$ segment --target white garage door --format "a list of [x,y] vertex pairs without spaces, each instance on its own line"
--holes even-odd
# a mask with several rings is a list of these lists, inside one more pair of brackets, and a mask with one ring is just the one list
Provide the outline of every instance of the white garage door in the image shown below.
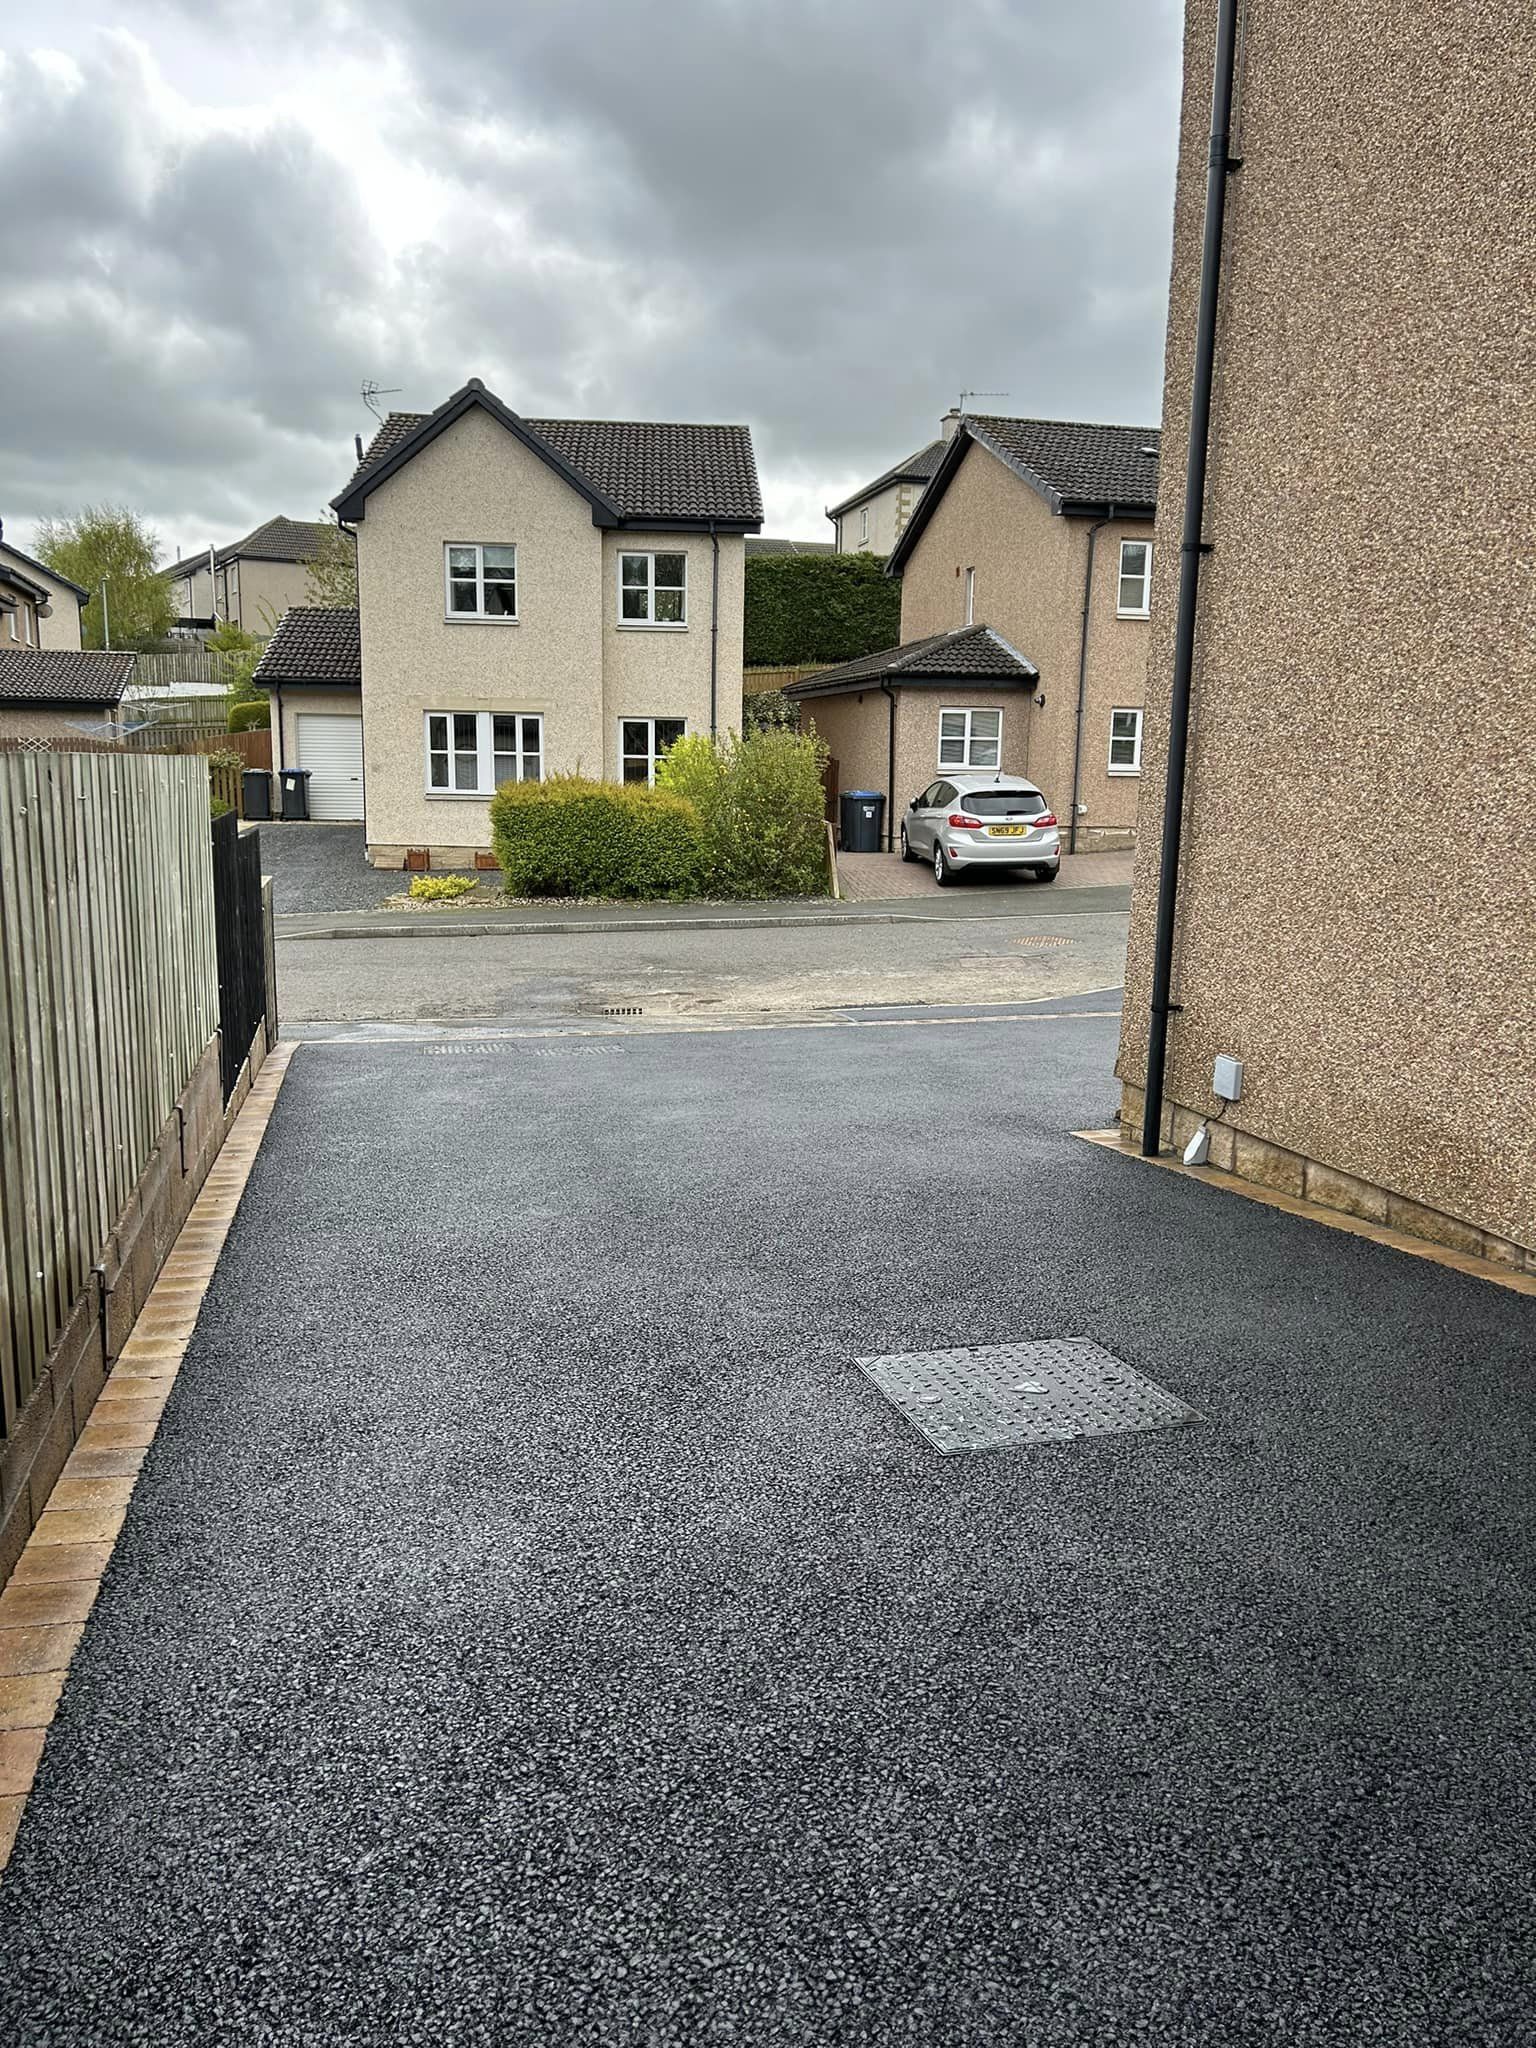
[[355,821],[363,819],[362,746],[362,722],[360,717],[301,713],[297,717],[297,767],[311,771],[308,787],[309,817],[324,821]]

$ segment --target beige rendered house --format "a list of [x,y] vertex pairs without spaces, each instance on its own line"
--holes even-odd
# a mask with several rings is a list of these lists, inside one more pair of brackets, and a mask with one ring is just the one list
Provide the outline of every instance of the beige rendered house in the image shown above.
[[326,807],[356,772],[370,860],[388,868],[413,860],[468,867],[490,848],[489,799],[500,782],[565,772],[649,783],[666,748],[685,732],[723,732],[741,724],[744,538],[763,518],[750,434],[745,426],[521,419],[476,378],[430,415],[390,414],[335,508],[358,531],[357,693],[339,686],[340,616],[278,636],[259,670],[282,703],[275,724],[281,765],[310,769],[314,815],[342,815]]
[[320,522],[297,521],[278,514],[235,543],[181,559],[164,572],[172,581],[178,626],[184,630],[213,630],[220,622],[229,622],[258,637],[270,635],[287,609],[305,601],[308,586],[306,564],[315,555],[326,530]]
[[941,436],[922,447],[826,512],[834,527],[835,552],[867,551],[886,556],[893,550],[942,459],[948,441],[963,415],[955,408],[941,421]]
[[1057,813],[1070,851],[1130,845],[1135,833],[1158,456],[1157,430],[967,415],[957,421],[938,468],[891,554],[887,571],[902,578],[901,645],[797,682],[787,689],[838,759],[839,784],[887,793],[887,843],[893,840],[904,804],[945,768],[993,768],[1035,781]]
[[0,528],[0,652],[31,648],[79,652],[82,642],[80,610],[92,594],[4,540]]
[[1179,642],[1175,617],[1197,342],[1217,16],[1216,0],[1191,0],[1166,366],[1167,457],[1163,471],[1143,805],[1119,1065],[1129,1132],[1142,1137],[1176,647],[1193,654],[1180,855],[1170,882],[1165,1104],[1148,1137],[1182,1146],[1211,1111],[1216,1056],[1242,1060],[1241,1095],[1210,1130],[1212,1165],[1504,1264],[1536,1273],[1536,586],[1532,549],[1536,430],[1529,257],[1533,19],[1501,8],[1342,10],[1328,0],[1241,9],[1236,126],[1214,154],[1213,215],[1226,198],[1211,346],[1209,470],[1195,525],[1202,548],[1192,642]]

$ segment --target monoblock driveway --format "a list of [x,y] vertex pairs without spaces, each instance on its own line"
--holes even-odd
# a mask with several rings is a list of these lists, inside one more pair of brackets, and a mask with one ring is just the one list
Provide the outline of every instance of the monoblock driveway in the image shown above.
[[[1107,1118],[1113,1021],[1038,1020],[302,1049],[294,1064],[70,1679],[0,1897],[0,2038],[20,2044],[580,2044],[879,2044],[879,2048],[1527,2043],[1533,2036],[1536,1682],[1536,1302],[1079,1145],[1065,1130]],[[1186,1428],[941,1458],[853,1367],[857,1356],[1066,1334],[1093,1338],[1198,1411]]]

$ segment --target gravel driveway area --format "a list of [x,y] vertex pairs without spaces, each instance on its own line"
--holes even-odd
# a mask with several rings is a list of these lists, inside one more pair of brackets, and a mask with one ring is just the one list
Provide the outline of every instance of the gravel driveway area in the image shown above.
[[274,879],[274,914],[374,909],[405,890],[411,878],[402,872],[375,869],[366,860],[364,827],[360,824],[270,822],[260,824],[262,870]]
[[[790,2043],[799,2048],[1318,2048],[1527,2043],[1533,2036],[1536,1687],[1536,1301],[1079,1144],[1066,1129],[1107,1120],[1115,1027],[1061,1007],[1038,1020],[612,1039],[305,1046],[296,1057],[74,1666],[0,1896],[0,2037],[21,2047],[448,2043],[608,2048]],[[1058,1334],[1091,1337],[1199,1411],[1192,1427],[943,1459],[863,1379],[858,1356]]]

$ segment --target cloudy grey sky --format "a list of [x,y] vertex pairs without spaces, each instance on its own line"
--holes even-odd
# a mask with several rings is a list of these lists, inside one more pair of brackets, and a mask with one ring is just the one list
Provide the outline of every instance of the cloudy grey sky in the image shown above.
[[930,437],[963,387],[1009,394],[977,409],[1150,424],[1158,417],[1178,80],[1179,0],[401,0],[9,0],[0,76],[0,513],[22,544],[36,518],[103,499],[136,505],[156,526],[167,554],[233,538],[272,513],[309,516],[346,481],[363,378],[402,388],[393,405],[426,411],[472,374],[529,414],[744,420],[754,429],[770,530],[826,538],[822,509]]

